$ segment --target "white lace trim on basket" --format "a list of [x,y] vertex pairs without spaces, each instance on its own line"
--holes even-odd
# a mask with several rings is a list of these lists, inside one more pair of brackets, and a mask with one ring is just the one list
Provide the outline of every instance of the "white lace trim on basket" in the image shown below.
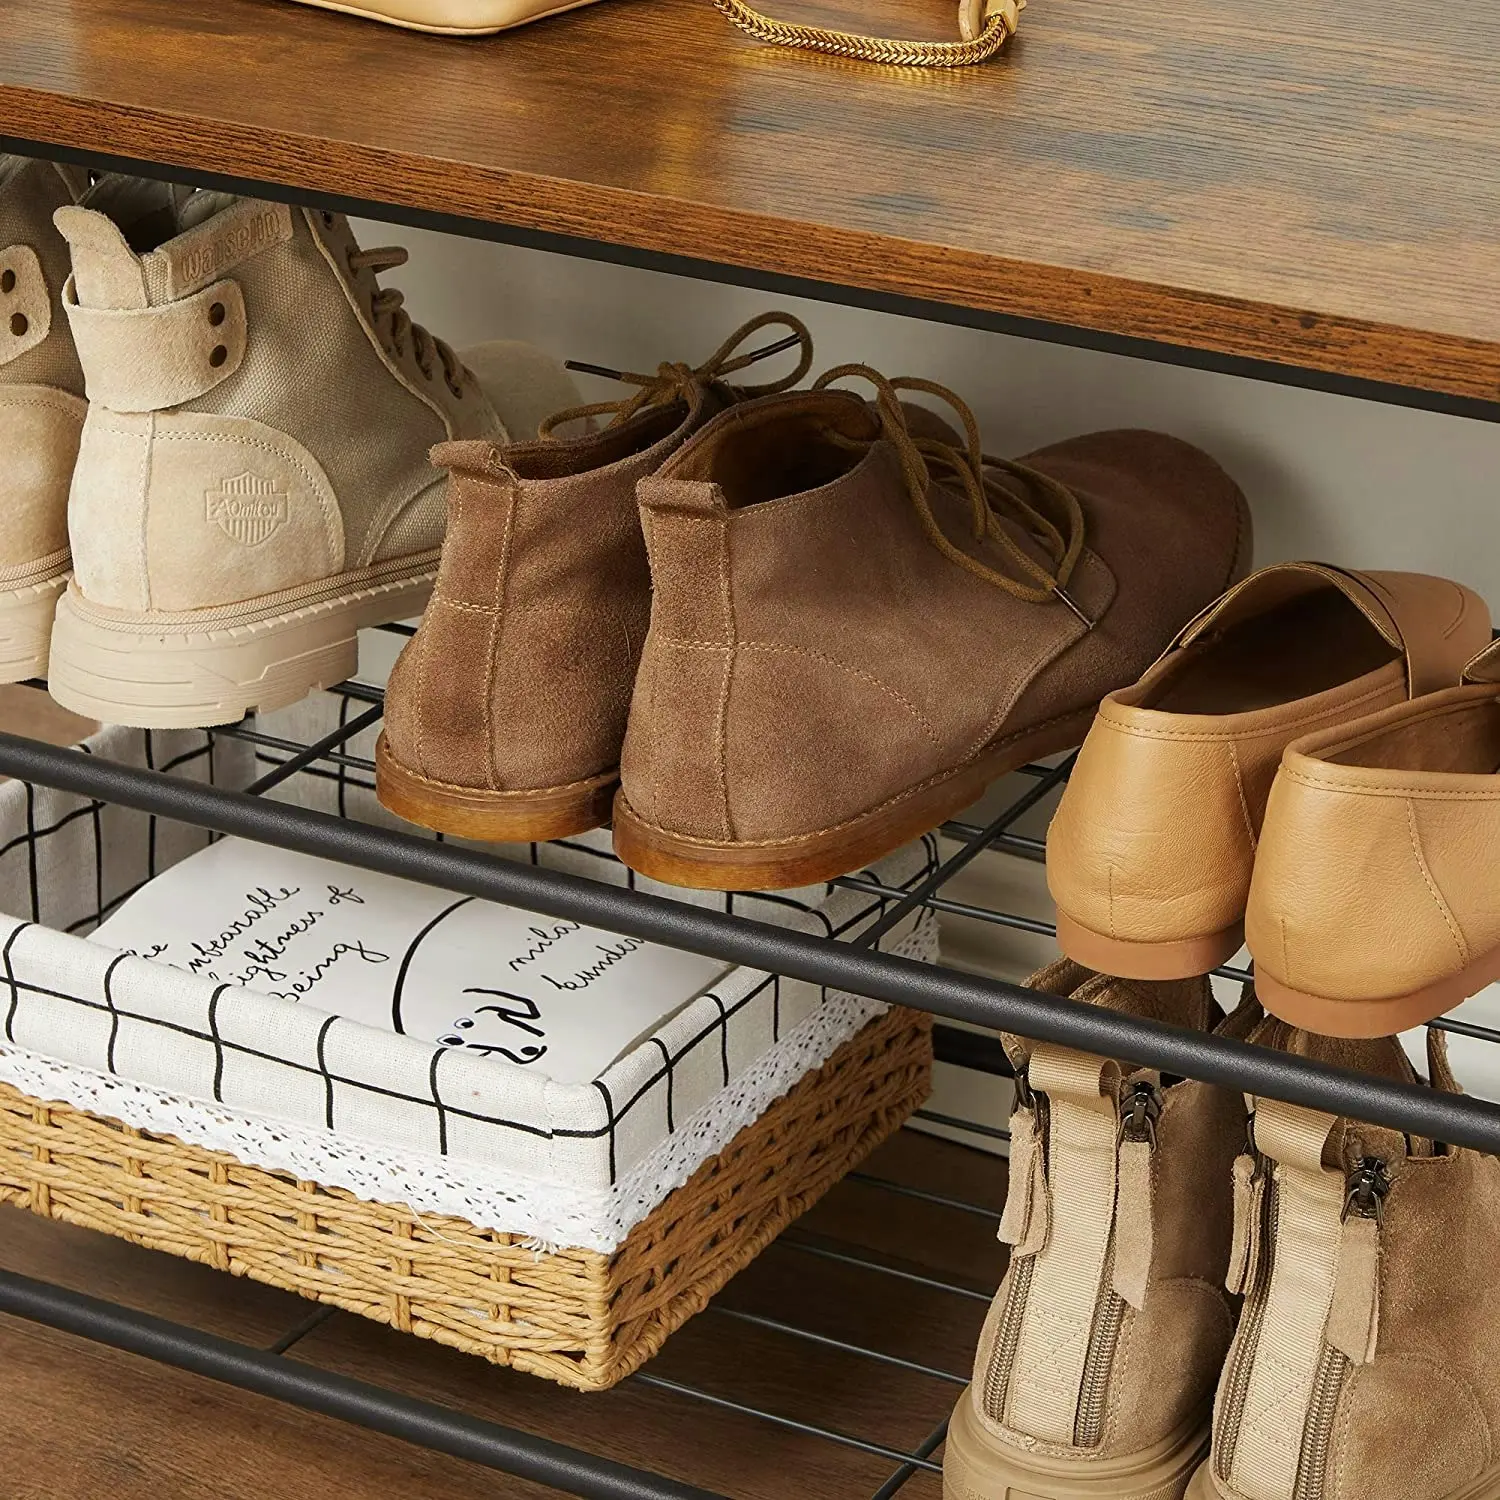
[[[883,1003],[832,992],[827,1001],[647,1155],[610,1189],[588,1190],[564,1182],[504,1173],[451,1158],[406,1152],[300,1126],[247,1115],[0,1044],[0,1080],[35,1098],[62,1103],[144,1130],[231,1155],[247,1164],[349,1191],[364,1200],[409,1206],[415,1212],[459,1216],[478,1227],[530,1237],[539,1252],[564,1247],[612,1252],[660,1202],[873,1019],[888,1009]],[[913,959],[936,961],[938,942],[936,923],[926,920],[890,951]]]

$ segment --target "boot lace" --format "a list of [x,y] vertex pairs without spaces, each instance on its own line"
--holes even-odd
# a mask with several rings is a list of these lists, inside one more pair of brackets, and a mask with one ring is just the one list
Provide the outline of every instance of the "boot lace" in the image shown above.
[[[1056,597],[1089,629],[1093,623],[1066,591],[1084,546],[1085,522],[1079,501],[1069,488],[1047,475],[1014,461],[985,454],[973,410],[954,392],[938,383],[915,377],[889,379],[865,364],[845,364],[826,371],[811,387],[820,391],[843,379],[861,379],[874,386],[882,436],[896,448],[912,503],[930,540],[947,559],[1021,600],[1040,603]],[[974,540],[995,542],[1021,577],[990,567],[954,545],[941,529],[930,507],[929,490],[935,476],[958,479],[969,504]],[[899,395],[903,391],[928,394],[939,398],[959,416],[964,433],[963,447],[912,433]],[[1006,512],[1038,543],[1052,564],[1049,570],[1022,548],[1000,518]],[[1030,494],[1031,500],[998,483],[988,469],[1015,477]]]
[[[609,378],[637,387],[634,394],[619,400],[572,407],[547,418],[540,426],[540,437],[553,440],[556,429],[572,421],[609,415],[609,428],[620,425],[644,409],[664,405],[687,396],[696,386],[714,386],[727,400],[738,401],[788,390],[804,378],[813,363],[812,337],[805,325],[792,314],[774,311],[760,315],[741,326],[702,364],[694,368],[683,362],[663,362],[654,373],[646,374],[615,370],[568,360],[567,368]],[[725,378],[794,346],[801,351],[794,371],[779,379],[759,385],[733,386]],[[769,327],[784,327],[789,335],[770,344],[745,353],[735,353],[753,334]]]
[[[402,352],[409,337],[417,365],[424,378],[431,381],[436,373],[433,364],[434,355],[441,364],[445,381],[451,393],[457,397],[463,395],[462,384],[469,373],[451,346],[414,322],[404,308],[404,294],[396,288],[384,288],[371,298],[371,314],[377,323],[383,318],[388,318],[390,339],[398,354]],[[377,274],[399,268],[407,263],[409,256],[404,247],[388,246],[350,251],[346,259],[351,275],[367,270]]]

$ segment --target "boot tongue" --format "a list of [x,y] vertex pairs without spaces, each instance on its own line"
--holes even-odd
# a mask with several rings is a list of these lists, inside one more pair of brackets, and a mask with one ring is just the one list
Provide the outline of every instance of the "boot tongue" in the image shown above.
[[192,195],[180,209],[180,227],[182,232],[195,228],[232,207],[240,200],[234,195],[220,191],[200,190]]
[[146,253],[175,236],[178,231],[177,206],[181,191],[168,184],[120,174],[106,174],[84,194],[79,206],[103,213],[119,228],[127,244],[138,254]]
[[[1250,1041],[1331,1066],[1343,1068],[1409,1085],[1423,1083],[1396,1037],[1353,1039],[1330,1038],[1296,1029],[1270,1017]],[[1334,1148],[1347,1157],[1351,1150],[1356,1154],[1425,1157],[1435,1155],[1434,1143],[1426,1137],[1404,1137],[1398,1131],[1343,1119],[1335,1133]]]
[[[1180,981],[1135,981],[1099,974],[1065,958],[1036,973],[1027,982],[1027,987],[1117,1013],[1193,1030],[1204,1031],[1212,1028],[1216,1008],[1208,978],[1197,978]],[[1029,1055],[1031,1044],[1028,1040],[1008,1034],[1002,1038],[1013,1063],[1018,1065]],[[1128,1073],[1135,1066],[1127,1060],[1115,1059],[1122,1070]]]

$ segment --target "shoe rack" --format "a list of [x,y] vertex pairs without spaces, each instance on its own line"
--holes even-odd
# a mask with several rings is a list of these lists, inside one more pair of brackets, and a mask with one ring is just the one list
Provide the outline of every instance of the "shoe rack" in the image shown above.
[[[704,0],[613,0],[491,41],[463,43],[406,34],[271,0],[0,0],[0,147],[442,230],[1439,411],[1476,420],[1500,420],[1500,169],[1500,66],[1482,0],[1456,0],[1411,28],[1385,24],[1352,0],[1246,6],[1238,0],[1034,0],[1016,42],[994,63],[960,73],[915,73],[761,49],[731,31]],[[271,741],[248,722],[219,732],[259,743],[269,770],[249,795],[189,785],[17,737],[0,736],[0,773],[931,1011],[940,1061],[1003,1077],[1002,1051],[951,1021],[1005,1029],[1485,1150],[1500,1151],[1500,1103],[1415,1089],[1038,995],[998,981],[918,964],[267,801],[261,795],[298,770],[365,779],[373,769],[345,744],[380,718],[380,692],[347,683],[342,728],[310,746]],[[566,1490],[609,1500],[707,1495],[692,1485],[35,1282],[0,1275],[0,1309]],[[1028,790],[986,826],[948,825],[950,857],[916,893],[892,895],[888,925],[916,904],[1035,933],[1046,924],[945,895],[947,883],[983,851],[1036,860],[1042,846],[1015,825],[1066,778],[1067,766],[1029,768]],[[936,1470],[943,1429],[908,1447],[738,1405],[772,1424],[889,1461],[877,1500]],[[820,0],[818,18],[864,31],[909,33],[911,0]],[[720,1396],[677,1385],[685,1420]],[[1446,1019],[1437,1026],[1496,1043],[1500,1033]]]

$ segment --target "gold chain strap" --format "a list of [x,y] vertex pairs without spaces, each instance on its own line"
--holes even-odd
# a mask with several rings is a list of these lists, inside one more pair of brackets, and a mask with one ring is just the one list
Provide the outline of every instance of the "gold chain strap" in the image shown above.
[[981,63],[1000,51],[1018,26],[1019,14],[1027,0],[960,0],[959,17],[962,41],[944,42],[888,39],[784,22],[764,15],[743,0],[714,0],[714,4],[732,23],[756,39],[778,45],[887,64],[918,67],[960,67]]

